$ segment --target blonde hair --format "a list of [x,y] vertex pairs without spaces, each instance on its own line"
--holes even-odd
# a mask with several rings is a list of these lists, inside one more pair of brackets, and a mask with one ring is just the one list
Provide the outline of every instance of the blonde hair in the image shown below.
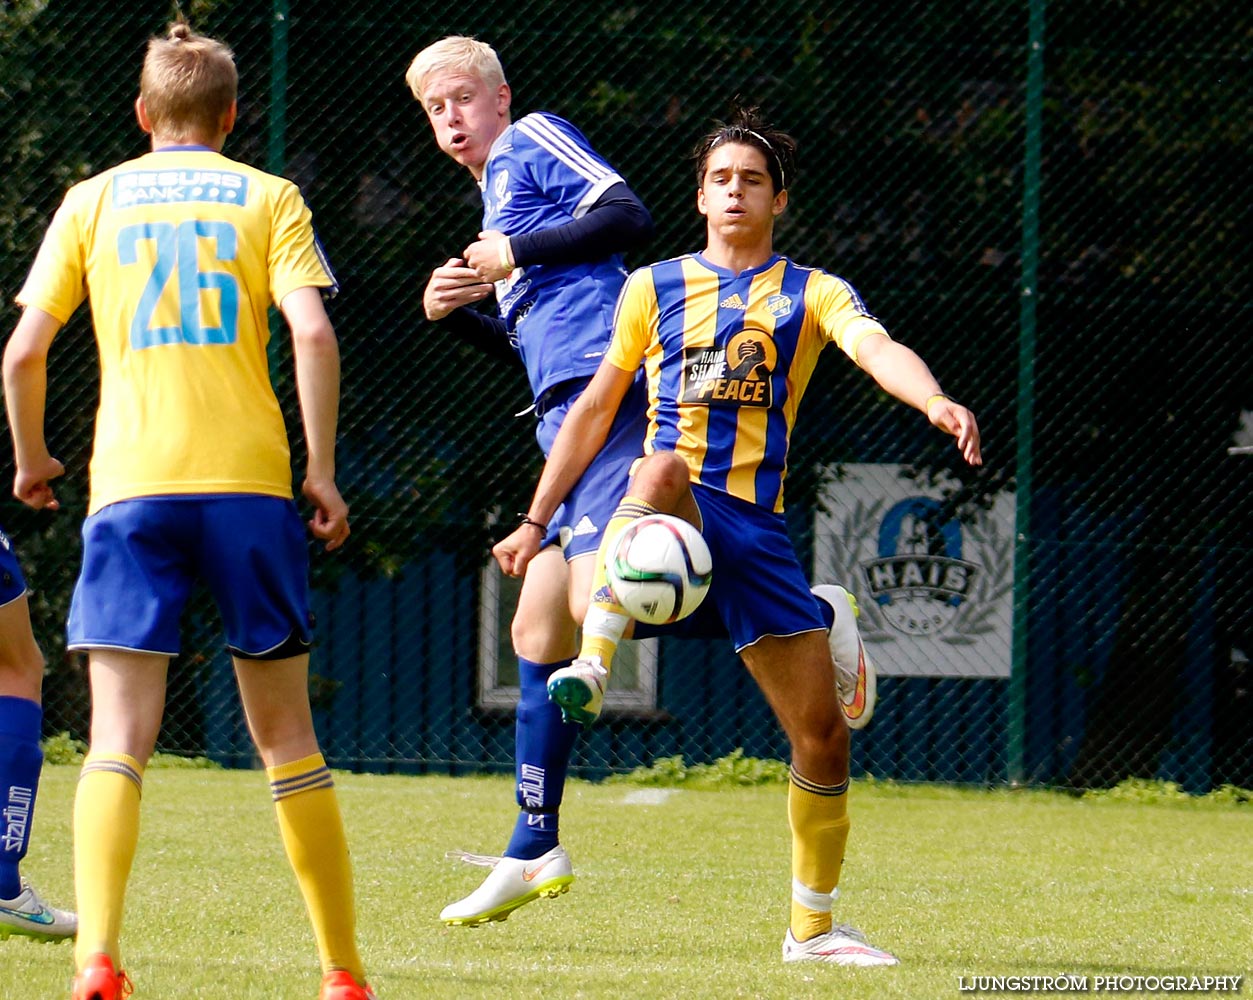
[[140,94],[154,132],[166,138],[181,140],[214,136],[220,131],[222,118],[236,99],[238,87],[238,75],[232,51],[224,44],[214,39],[194,33],[186,21],[180,20],[170,23],[166,37],[150,39],[141,75]]
[[437,73],[462,72],[478,77],[491,89],[507,82],[497,53],[490,45],[467,36],[448,36],[423,49],[414,57],[404,77],[415,99],[422,103],[422,92],[428,79]]

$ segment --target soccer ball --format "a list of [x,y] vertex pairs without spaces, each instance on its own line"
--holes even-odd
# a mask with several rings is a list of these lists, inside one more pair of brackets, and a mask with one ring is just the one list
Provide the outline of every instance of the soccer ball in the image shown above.
[[709,588],[712,574],[712,556],[700,532],[684,519],[665,514],[650,514],[629,522],[612,543],[606,561],[608,582],[615,599],[633,619],[652,624],[669,624],[690,615],[700,604]]

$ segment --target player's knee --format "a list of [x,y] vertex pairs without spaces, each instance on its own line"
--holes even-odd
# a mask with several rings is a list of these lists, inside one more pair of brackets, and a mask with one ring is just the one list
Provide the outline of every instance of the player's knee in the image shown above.
[[803,722],[791,736],[794,754],[810,761],[822,761],[826,766],[842,771],[847,771],[850,744],[848,727],[839,714],[829,718],[814,718]]
[[310,719],[303,711],[290,712],[279,712],[259,717],[249,716],[249,722],[252,738],[259,754],[267,767],[300,759],[318,752],[317,738]]
[[530,659],[534,659],[530,654],[536,651],[542,644],[542,636],[544,629],[534,621],[520,616],[515,616],[511,623],[510,630],[511,641],[515,654]]
[[689,470],[686,461],[673,452],[661,451],[648,456],[641,462],[634,475],[631,489],[632,493],[647,498],[658,507],[670,510],[690,486]]
[[511,640],[515,655],[536,662],[551,662],[569,655],[568,650],[575,645],[575,631],[573,623],[558,622],[553,616],[532,616],[519,614],[514,617],[510,627]]

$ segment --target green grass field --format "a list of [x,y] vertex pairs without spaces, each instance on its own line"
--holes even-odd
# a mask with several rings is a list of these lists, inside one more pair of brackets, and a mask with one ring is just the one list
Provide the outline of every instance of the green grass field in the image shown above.
[[[979,975],[1250,974],[1253,962],[1253,805],[1171,800],[1155,795],[1079,799],[1048,792],[963,790],[856,783],[851,798],[853,826],[836,914],[902,958],[899,968],[861,970],[783,965],[778,954],[785,927],[789,886],[785,790],[779,785],[703,790],[573,782],[563,812],[563,841],[574,858],[578,879],[569,895],[520,909],[509,921],[476,929],[447,929],[435,919],[443,904],[471,890],[486,872],[444,858],[447,849],[499,852],[514,816],[509,778],[384,777],[337,775],[357,876],[360,940],[380,1000],[439,998],[902,998],[918,1000],[960,995],[959,978]],[[314,1000],[319,977],[311,934],[279,841],[264,775],[255,772],[151,769],[146,780],[141,844],[131,881],[123,947],[139,1000]],[[71,905],[70,818],[76,767],[51,766],[45,769],[33,847],[24,869],[53,904]],[[51,1000],[68,996],[72,947],[13,940],[0,944],[0,997]]]

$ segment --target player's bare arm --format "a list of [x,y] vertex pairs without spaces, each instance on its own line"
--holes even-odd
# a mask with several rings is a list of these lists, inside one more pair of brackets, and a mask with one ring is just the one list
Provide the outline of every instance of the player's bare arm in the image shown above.
[[527,515],[529,523],[523,523],[491,550],[503,572],[511,576],[521,576],[543,542],[543,533],[534,525],[546,525],[604,444],[620,404],[630,387],[635,375],[603,361],[584,392],[570,409],[555,439]]
[[424,312],[428,320],[436,321],[445,317],[455,309],[484,299],[494,291],[492,284],[480,278],[474,268],[467,265],[463,258],[450,258],[445,264],[433,270],[423,295]]
[[335,484],[335,439],[338,414],[340,362],[337,338],[323,305],[319,287],[305,287],[293,291],[284,297],[280,307],[291,329],[296,368],[296,380],[308,453],[308,463],[302,493],[315,505],[315,514],[308,524],[314,536],[326,542],[325,549],[330,551],[342,545],[349,533],[348,510]]
[[24,311],[5,349],[3,363],[3,370],[6,404],[13,442],[16,468],[13,493],[21,502],[35,509],[58,509],[59,503],[49,483],[64,473],[63,464],[48,452],[44,432],[44,421],[47,385],[47,357],[52,341],[62,324],[56,318],[38,308],[30,307]]
[[911,348],[878,333],[865,338],[857,349],[857,363],[884,389],[900,400],[925,413],[932,424],[955,438],[955,443],[968,464],[982,465],[980,433],[973,411],[947,397],[924,361]]

